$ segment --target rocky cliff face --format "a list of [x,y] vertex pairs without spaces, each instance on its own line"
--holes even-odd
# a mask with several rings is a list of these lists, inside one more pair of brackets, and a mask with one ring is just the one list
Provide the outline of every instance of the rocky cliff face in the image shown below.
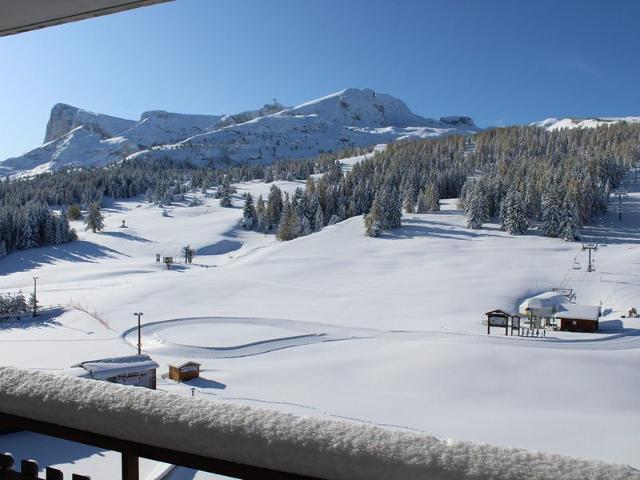
[[94,131],[99,132],[103,132],[104,138],[112,137],[116,136],[137,123],[134,121],[86,111],[63,103],[57,103],[52,109],[46,128],[44,143],[54,140],[82,125],[91,125]]

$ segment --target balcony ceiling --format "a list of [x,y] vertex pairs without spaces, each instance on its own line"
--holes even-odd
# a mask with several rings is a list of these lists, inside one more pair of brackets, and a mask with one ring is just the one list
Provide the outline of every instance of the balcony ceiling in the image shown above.
[[65,23],[114,13],[126,10],[164,2],[172,0],[0,0],[0,36],[5,36]]

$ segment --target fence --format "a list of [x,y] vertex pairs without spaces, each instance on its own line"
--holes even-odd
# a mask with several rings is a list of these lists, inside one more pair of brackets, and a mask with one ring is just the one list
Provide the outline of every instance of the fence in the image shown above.
[[[0,454],[0,480],[64,480],[64,476],[61,471],[50,467],[45,468],[45,479],[39,478],[39,468],[37,463],[32,460],[22,460],[21,465],[20,472],[14,470],[14,460],[11,454]],[[90,480],[89,476],[73,474],[70,480]]]
[[102,314],[95,310],[90,312],[88,305],[83,305],[77,302],[71,301],[67,304],[70,307],[83,312],[94,318],[102,325],[108,330],[112,330],[113,331],[110,327],[108,319],[104,318]]

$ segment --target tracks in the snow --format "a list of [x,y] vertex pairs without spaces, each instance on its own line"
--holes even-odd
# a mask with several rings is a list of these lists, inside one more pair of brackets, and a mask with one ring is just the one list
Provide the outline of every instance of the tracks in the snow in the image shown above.
[[[142,341],[145,351],[168,356],[206,358],[211,359],[244,357],[258,355],[278,350],[328,342],[364,339],[382,339],[394,341],[412,341],[487,344],[517,348],[543,348],[573,350],[623,350],[640,348],[640,330],[628,329],[613,331],[609,334],[585,334],[585,338],[567,338],[549,337],[543,338],[519,337],[434,331],[393,331],[346,327],[317,323],[281,319],[246,317],[194,317],[174,319],[146,324],[142,329]],[[183,332],[193,328],[202,329],[231,328],[235,325],[263,327],[273,327],[277,334],[272,337],[265,333],[266,338],[248,342],[240,341],[235,345],[198,345],[191,342],[177,341],[172,337],[171,330],[178,328]],[[137,343],[137,332],[135,327],[122,333],[122,338],[133,346]],[[290,335],[282,335],[283,330],[291,331]]]

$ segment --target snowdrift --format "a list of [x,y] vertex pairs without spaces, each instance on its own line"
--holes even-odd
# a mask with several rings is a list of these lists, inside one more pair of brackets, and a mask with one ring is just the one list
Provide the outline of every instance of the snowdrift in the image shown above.
[[640,472],[629,467],[522,450],[462,442],[445,441],[431,436],[315,418],[303,418],[271,411],[178,396],[161,392],[2,366],[0,370],[0,412],[17,415],[110,436],[205,456],[294,473],[332,479],[492,479],[496,480],[525,479],[640,479]]

